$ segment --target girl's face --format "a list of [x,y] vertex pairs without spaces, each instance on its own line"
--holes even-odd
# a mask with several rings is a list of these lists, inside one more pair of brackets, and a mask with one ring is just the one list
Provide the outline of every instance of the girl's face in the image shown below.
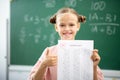
[[56,21],[55,28],[59,35],[62,41],[63,40],[74,40],[77,32],[78,31],[80,27],[80,22],[79,24],[78,19],[76,15],[71,13],[65,13],[57,15]]

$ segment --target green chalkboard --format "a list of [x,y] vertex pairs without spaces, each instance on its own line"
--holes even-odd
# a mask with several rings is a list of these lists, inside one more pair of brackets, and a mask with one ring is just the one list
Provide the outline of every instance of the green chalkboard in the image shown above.
[[75,9],[78,13],[87,17],[87,20],[85,24],[81,24],[81,28],[77,35],[76,39],[79,40],[94,40],[94,44],[95,48],[99,49],[99,53],[101,57],[101,61],[99,66],[103,69],[118,70],[120,70],[120,11],[119,6],[120,0],[12,0],[11,3],[11,17],[10,36],[10,53],[11,55],[10,60],[10,64],[17,65],[34,65],[35,63],[41,55],[43,51],[47,46],[51,46],[57,44],[57,41],[59,38],[58,34],[55,31],[53,25],[49,23],[49,20],[50,16],[54,14],[59,8],[66,7],[71,7]]

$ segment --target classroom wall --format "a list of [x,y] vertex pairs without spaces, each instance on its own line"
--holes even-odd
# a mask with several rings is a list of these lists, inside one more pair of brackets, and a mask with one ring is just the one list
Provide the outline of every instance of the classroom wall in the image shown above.
[[9,7],[10,9],[9,5],[9,1],[11,0],[0,0],[0,80],[7,80],[8,79],[7,75],[8,77],[7,71],[8,73],[7,62],[7,37],[8,39],[7,34],[7,29],[9,25],[8,25],[10,13],[9,9],[10,11]]

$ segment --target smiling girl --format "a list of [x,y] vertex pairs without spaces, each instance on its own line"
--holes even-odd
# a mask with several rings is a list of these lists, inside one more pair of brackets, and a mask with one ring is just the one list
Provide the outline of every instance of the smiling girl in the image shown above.
[[[55,28],[55,29],[58,33],[60,37],[61,40],[75,40],[75,37],[80,28],[80,24],[81,22],[85,22],[85,20],[86,20],[84,16],[79,15],[74,9],[70,8],[61,8],[60,10],[50,18],[50,23],[54,24]],[[31,71],[30,75],[29,80],[57,80],[57,52],[58,48],[57,45],[53,45],[55,46],[48,47],[46,48],[37,62],[34,66],[32,70]],[[100,61],[100,56],[98,54],[98,50],[94,49],[91,58],[93,62],[94,78],[93,76],[94,80],[103,80],[104,78],[102,73],[99,67],[98,66],[98,65]]]

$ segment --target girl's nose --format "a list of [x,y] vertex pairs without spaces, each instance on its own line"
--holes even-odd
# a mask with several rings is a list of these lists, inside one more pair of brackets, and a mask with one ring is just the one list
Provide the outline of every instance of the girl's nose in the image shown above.
[[66,25],[65,30],[70,30],[70,28],[71,27],[67,26]]

